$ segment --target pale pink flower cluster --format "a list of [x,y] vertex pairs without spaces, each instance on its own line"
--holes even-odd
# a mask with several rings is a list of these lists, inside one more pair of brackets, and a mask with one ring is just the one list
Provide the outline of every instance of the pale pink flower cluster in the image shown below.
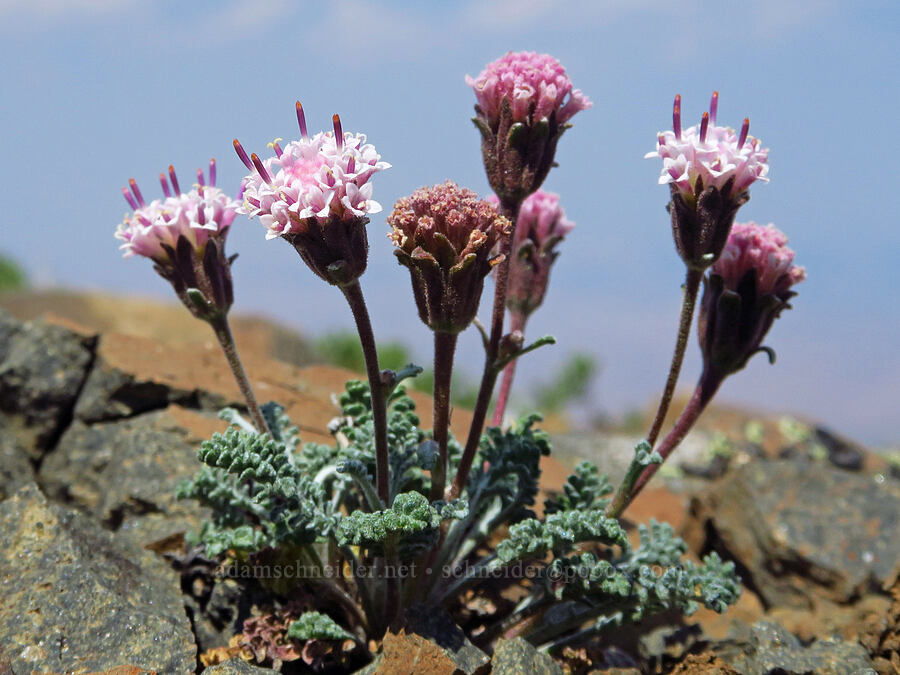
[[559,202],[559,195],[539,189],[523,201],[518,215],[516,231],[513,246],[527,238],[533,239],[538,249],[551,239],[560,239],[564,237],[574,228],[575,224],[566,218],[565,213]]
[[759,139],[748,135],[749,120],[745,119],[740,135],[732,128],[715,125],[718,96],[715,92],[708,114],[704,115],[701,123],[682,130],[680,115],[680,97],[676,97],[672,130],[658,133],[656,150],[646,154],[645,158],[660,157],[663,161],[659,184],[674,184],[688,198],[693,197],[698,179],[702,179],[703,189],[712,186],[722,189],[729,180],[734,179],[732,194],[739,194],[747,189],[756,180],[768,182],[768,148],[763,148]]
[[579,89],[573,89],[572,83],[561,64],[553,56],[532,52],[510,52],[489,64],[476,79],[466,76],[466,83],[473,88],[481,111],[493,124],[499,118],[503,99],[508,98],[511,106],[513,122],[533,123],[549,117],[555,111],[557,124],[564,124],[579,111],[592,107],[592,103]]
[[761,295],[784,292],[793,285],[804,280],[806,276],[804,268],[793,265],[794,251],[787,247],[788,238],[772,224],[764,226],[751,222],[746,223],[734,223],[727,243],[721,256],[712,268],[712,272],[722,276],[725,287],[732,290],[736,289],[744,275],[751,269],[755,269],[757,278],[757,293]]
[[175,248],[179,237],[184,236],[195,250],[202,251],[210,237],[223,236],[234,220],[239,203],[214,185],[215,177],[215,164],[211,161],[210,172],[210,184],[205,186],[202,172],[198,171],[198,183],[187,193],[180,192],[174,170],[170,166],[169,171],[174,192],[170,191],[164,174],[159,175],[165,197],[146,203],[134,180],[129,181],[131,189],[123,188],[123,194],[133,210],[118,227],[115,236],[124,242],[121,247],[126,258],[139,254],[161,263],[168,261],[169,255],[163,247]]
[[331,219],[347,220],[381,212],[382,206],[372,199],[373,187],[369,180],[377,172],[391,167],[389,163],[381,161],[373,145],[366,143],[366,135],[341,132],[338,120],[334,133],[320,133],[288,143],[283,149],[273,142],[276,156],[260,161],[254,154],[252,164],[245,160],[253,172],[244,179],[243,204],[238,212],[257,217],[268,230],[266,238],[270,239],[301,230],[304,219],[315,218],[323,223]]

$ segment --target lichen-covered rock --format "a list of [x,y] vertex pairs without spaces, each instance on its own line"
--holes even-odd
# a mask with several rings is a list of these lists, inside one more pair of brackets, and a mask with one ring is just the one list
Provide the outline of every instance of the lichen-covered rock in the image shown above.
[[30,461],[25,451],[12,433],[0,427],[0,501],[8,497],[20,488],[33,480],[34,472]]
[[48,456],[41,467],[39,478],[48,495],[57,500],[70,502],[99,519],[106,527],[119,531],[141,546],[151,545],[175,534],[198,529],[205,511],[193,501],[177,501],[174,495],[176,484],[196,474],[199,464],[196,455],[195,440],[184,426],[186,417],[202,417],[200,413],[183,411],[176,417],[173,411],[158,411],[131,418],[88,426],[76,419],[64,433],[55,451]]
[[207,667],[202,671],[201,675],[271,675],[277,672],[271,669],[258,667],[240,659],[233,658],[221,664]]
[[865,649],[860,644],[834,640],[819,640],[804,648],[797,638],[778,624],[761,621],[753,625],[745,636],[715,646],[713,652],[743,675],[765,675],[778,672],[783,675],[806,675],[813,673],[820,675],[856,675],[875,672]]
[[521,638],[501,639],[496,643],[492,664],[492,675],[562,675],[562,668],[548,655],[540,652],[532,645]]
[[93,358],[94,338],[77,334],[60,326],[37,322],[18,322],[4,310],[0,309],[0,424],[18,437],[22,445],[33,459],[38,460],[53,444],[61,431],[71,418],[74,405]]
[[0,505],[0,638],[12,673],[54,673],[104,671],[127,664],[138,669],[175,674],[194,673],[196,666],[196,648],[174,573],[154,554],[118,540],[82,515],[49,503],[33,483]]
[[710,534],[706,545],[716,548],[739,563],[744,583],[760,596],[766,607],[790,606],[806,609],[812,605],[811,594],[837,602],[847,602],[872,590],[881,591],[892,583],[900,567],[900,539],[896,536],[900,523],[900,485],[881,476],[872,476],[839,470],[825,463],[797,459],[777,462],[762,461],[750,463],[728,474],[723,481],[693,505],[697,528]]

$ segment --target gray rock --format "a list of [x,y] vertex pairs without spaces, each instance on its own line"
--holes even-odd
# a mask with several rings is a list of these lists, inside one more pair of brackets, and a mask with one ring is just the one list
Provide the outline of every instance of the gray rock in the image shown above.
[[818,427],[814,430],[815,440],[827,449],[829,461],[836,466],[846,470],[857,471],[861,470],[865,462],[865,453],[862,448],[822,427]]
[[522,638],[514,638],[509,640],[501,639],[496,643],[492,664],[492,675],[562,675],[562,668],[549,655],[538,652],[536,648]]
[[900,485],[888,480],[840,470],[823,463],[798,459],[788,461],[753,462],[731,472],[697,504],[701,527],[711,535],[707,545],[721,550],[740,564],[745,584],[759,595],[766,606],[810,607],[813,603],[809,595],[819,595],[836,602],[847,602],[868,591],[881,589],[894,580],[900,567],[900,539],[896,536],[900,523]]
[[155,382],[137,380],[134,375],[110,366],[99,358],[86,381],[83,391],[75,407],[74,412],[76,418],[88,423],[130,417],[143,412],[165,408],[170,402],[183,400],[189,398],[191,392],[175,392],[165,385]]
[[269,675],[279,672],[271,669],[254,666],[240,659],[234,658],[220,664],[207,667],[202,671],[201,675]]
[[862,675],[875,672],[867,652],[861,645],[837,640],[822,640],[804,648],[796,637],[778,624],[761,621],[753,625],[743,639],[730,640],[716,646],[713,651],[724,661],[744,675],[767,675],[775,673],[783,675]]
[[33,481],[34,473],[31,463],[25,451],[14,436],[7,429],[0,428],[0,501],[4,500],[23,486]]
[[13,432],[33,459],[38,460],[54,443],[71,418],[74,405],[93,358],[94,338],[85,337],[61,327],[40,322],[19,322],[4,310],[0,310],[0,424]]
[[94,516],[110,529],[118,530],[138,545],[147,546],[181,532],[198,529],[206,511],[192,501],[177,501],[174,495],[176,484],[194,475],[200,467],[194,447],[188,442],[187,433],[168,412],[159,411],[128,419],[88,426],[76,420],[63,435],[56,450],[48,456],[41,467],[38,479],[50,498],[70,502]]
[[0,505],[0,638],[12,673],[105,671],[123,665],[164,673],[181,674],[194,673],[196,666],[196,648],[174,573],[152,553],[121,542],[80,514],[49,503],[33,483]]

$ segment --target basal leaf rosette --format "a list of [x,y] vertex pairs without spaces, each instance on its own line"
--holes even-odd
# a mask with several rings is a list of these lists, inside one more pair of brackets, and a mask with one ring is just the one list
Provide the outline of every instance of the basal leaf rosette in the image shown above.
[[511,223],[487,201],[479,199],[476,193],[448,181],[443,184],[418,189],[411,195],[398,200],[387,222],[393,228],[388,236],[397,248],[395,252],[399,262],[410,270],[415,301],[421,320],[435,332],[458,333],[469,325],[477,313],[485,277],[502,258],[494,253],[495,245],[510,234]]
[[673,111],[673,129],[658,133],[656,150],[645,154],[646,158],[658,157],[663,160],[659,183],[670,185],[671,200],[669,207],[676,247],[684,262],[693,269],[706,269],[720,256],[738,209],[749,199],[749,186],[757,181],[768,182],[768,151],[757,138],[749,135],[749,119],[745,118],[740,133],[731,128],[717,125],[718,92],[714,92],[708,112],[704,113],[700,124],[682,130],[681,122],[681,97],[676,95]]
[[133,178],[129,180],[129,188],[123,188],[123,195],[133,210],[118,227],[115,236],[123,242],[124,257],[142,256],[152,260],[156,271],[172,285],[177,295],[194,315],[205,320],[226,314],[233,301],[230,261],[224,253],[226,235],[237,213],[239,203],[215,186],[216,174],[215,160],[211,160],[207,182],[201,169],[197,171],[197,182],[189,192],[182,192],[174,168],[170,166],[167,174],[159,174],[164,197],[147,203]]
[[706,277],[698,324],[700,344],[704,359],[704,370],[710,378],[722,378],[743,368],[757,351],[768,351],[771,360],[775,356],[771,349],[762,346],[762,342],[773,323],[783,310],[790,308],[789,300],[796,294],[791,287],[807,278],[804,268],[793,265],[794,253],[787,245],[787,237],[772,224],[764,226],[750,222],[734,224],[723,253]]
[[[576,225],[567,219],[557,194],[538,190],[523,201],[519,211],[515,232],[513,237],[506,304],[511,310],[527,316],[534,312],[542,303],[548,286],[550,271],[560,253],[555,248]],[[493,196],[488,199],[497,206],[500,201]]]
[[297,114],[302,138],[280,147],[279,138],[270,145],[276,154],[262,161],[256,154],[249,156],[236,139],[234,148],[251,173],[244,180],[242,213],[258,218],[267,229],[267,239],[281,237],[291,243],[313,272],[329,283],[342,286],[357,280],[366,270],[368,250],[366,227],[368,215],[381,212],[382,206],[372,199],[373,187],[370,179],[378,172],[389,168],[363,134],[343,132],[339,117],[333,116],[334,131],[308,136],[303,107],[297,102]]
[[575,88],[562,65],[553,56],[531,52],[510,52],[486,66],[477,78],[466,77],[466,83],[473,88],[477,101],[475,123],[482,135],[482,156],[490,185],[503,203],[516,206],[527,196],[540,187],[553,164],[557,142],[575,114],[592,106],[591,101]]

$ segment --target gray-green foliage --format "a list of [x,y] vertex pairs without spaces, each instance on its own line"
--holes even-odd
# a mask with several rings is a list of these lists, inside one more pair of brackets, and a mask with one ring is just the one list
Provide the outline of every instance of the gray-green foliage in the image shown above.
[[615,490],[605,474],[601,474],[595,465],[585,460],[576,466],[574,472],[567,480],[563,487],[562,493],[545,500],[544,509],[545,513],[551,514],[563,511],[580,510],[595,510],[604,509],[609,500],[605,498]]
[[[616,520],[605,516],[603,512],[612,489],[607,479],[590,464],[582,463],[568,479],[561,494],[546,500],[544,519],[530,518],[510,527],[508,536],[497,545],[493,568],[498,569],[521,560],[542,561],[551,556],[543,572],[543,584],[533,587],[531,599],[523,603],[526,607],[547,605],[554,615],[526,636],[538,644],[566,644],[574,635],[582,639],[593,633],[627,621],[638,621],[649,615],[673,609],[691,615],[700,605],[721,613],[736,601],[740,593],[740,581],[731,562],[725,563],[714,553],[705,557],[700,565],[683,558],[688,548],[668,524],[651,521],[649,526],[639,525],[640,545],[632,550],[625,532]],[[649,463],[654,459],[647,450],[645,460]],[[588,630],[582,628],[587,622],[594,622]],[[580,626],[581,632],[570,633]]]
[[370,513],[359,510],[355,511],[341,521],[337,534],[338,542],[343,545],[352,545],[369,547],[378,546],[392,535],[435,533],[442,520],[463,518],[468,513],[465,503],[459,500],[450,503],[438,502],[431,504],[425,496],[418,492],[408,492],[397,495],[390,509],[385,509]]
[[194,498],[212,509],[212,520],[205,523],[198,537],[205,545],[209,554],[216,555],[228,549],[253,552],[264,548],[290,544],[308,544],[322,539],[334,531],[339,518],[328,502],[324,488],[301,469],[295,460],[294,449],[297,444],[297,429],[291,426],[279,408],[269,405],[266,413],[272,426],[274,438],[245,429],[235,412],[227,409],[223,414],[234,426],[204,442],[198,452],[199,459],[206,465],[194,480],[180,485],[177,492],[179,498]]
[[316,611],[307,611],[290,624],[287,634],[289,638],[304,640],[316,639],[321,640],[339,640],[352,639],[354,637],[328,616]]
[[[276,404],[263,406],[272,435],[260,435],[232,409],[222,412],[232,427],[201,445],[198,456],[205,465],[194,480],[179,487],[179,496],[193,498],[212,508],[212,517],[197,536],[212,556],[228,550],[252,554],[269,548],[319,565],[324,552],[329,563],[358,569],[379,559],[402,563],[425,562],[437,569],[472,569],[462,574],[411,579],[411,595],[437,604],[455,599],[463,589],[477,590],[485,572],[499,572],[524,563],[541,569],[516,612],[546,611],[549,619],[528,629],[523,635],[537,644],[561,645],[613,625],[674,608],[689,614],[702,605],[720,612],[737,600],[740,587],[732,565],[712,554],[698,564],[683,559],[688,547],[663,523],[640,527],[640,545],[633,549],[619,521],[604,514],[613,487],[591,462],[578,465],[559,494],[545,499],[542,518],[531,510],[539,491],[540,459],[551,452],[547,435],[535,427],[540,416],[528,415],[508,429],[489,428],[484,434],[462,499],[449,502],[429,500],[429,472],[437,458],[435,444],[421,428],[413,401],[398,387],[389,394],[388,430],[391,474],[389,504],[382,503],[374,486],[375,462],[371,403],[368,385],[350,381],[340,399],[341,414],[330,426],[336,441],[331,445],[299,443],[298,432]],[[301,639],[344,639],[351,635],[325,615],[309,611],[291,625],[290,636]],[[359,577],[356,585],[359,602],[370,621],[380,613],[378,582]],[[635,448],[642,467],[660,459],[647,445]],[[452,440],[450,473],[457,467],[461,447]],[[506,527],[507,536],[488,548],[491,535]],[[425,556],[440,541],[438,552]]]

